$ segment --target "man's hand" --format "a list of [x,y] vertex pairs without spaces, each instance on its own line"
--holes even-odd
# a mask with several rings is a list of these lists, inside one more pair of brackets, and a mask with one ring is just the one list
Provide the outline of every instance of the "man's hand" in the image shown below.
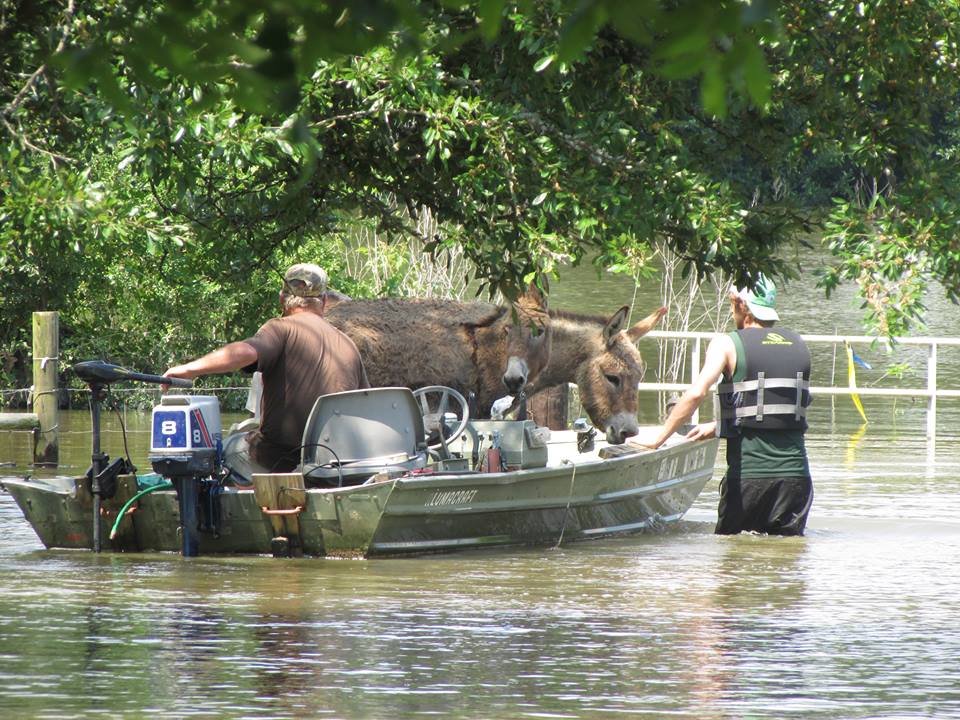
[[192,379],[196,375],[190,372],[187,365],[178,365],[170,368],[163,373],[164,377],[188,379]]
[[[170,368],[162,374],[164,377],[185,379],[189,380],[194,378],[197,374],[190,372],[186,365],[178,365]],[[164,384],[161,386],[163,392],[167,392],[171,388],[171,384]]]
[[653,449],[658,448],[664,442],[659,439],[663,429],[660,427],[644,428],[636,435],[627,440],[627,444]]
[[714,438],[716,434],[717,425],[716,421],[706,423],[702,423],[693,427],[686,435],[685,437],[690,440],[704,440]]
[[258,353],[253,346],[243,341],[237,341],[224,346],[202,357],[187,363],[169,368],[164,374],[165,377],[191,379],[201,376],[235,371],[256,363],[258,359]]

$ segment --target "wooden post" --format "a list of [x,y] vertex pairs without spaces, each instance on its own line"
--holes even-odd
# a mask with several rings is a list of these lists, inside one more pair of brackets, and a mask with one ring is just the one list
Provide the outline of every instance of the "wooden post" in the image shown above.
[[39,422],[39,431],[35,434],[34,463],[57,466],[59,462],[59,407],[58,388],[59,349],[59,312],[33,312],[33,400],[34,410]]

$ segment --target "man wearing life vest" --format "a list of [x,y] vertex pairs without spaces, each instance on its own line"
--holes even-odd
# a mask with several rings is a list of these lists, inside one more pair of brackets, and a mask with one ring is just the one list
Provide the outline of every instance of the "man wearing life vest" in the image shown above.
[[779,318],[776,308],[776,289],[773,283],[761,275],[754,288],[731,289],[730,300],[736,331],[714,338],[708,347],[701,374],[672,410],[661,430],[633,442],[649,447],[658,447],[692,416],[718,379],[719,419],[696,426],[686,434],[688,439],[727,438],[727,471],[721,483],[716,534],[729,534],[752,531],[783,535],[802,535],[814,493],[805,449],[806,409],[809,404],[810,353],[805,343],[795,331],[772,327]]

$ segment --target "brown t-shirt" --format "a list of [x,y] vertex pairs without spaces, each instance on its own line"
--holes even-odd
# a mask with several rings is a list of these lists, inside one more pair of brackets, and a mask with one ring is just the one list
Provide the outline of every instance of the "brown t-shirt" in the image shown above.
[[250,439],[250,456],[262,466],[278,471],[291,471],[299,464],[303,432],[312,407],[320,395],[369,387],[358,349],[351,340],[321,317],[308,310],[269,320],[246,342],[255,348],[258,354],[256,369],[263,373],[263,387],[260,434]]

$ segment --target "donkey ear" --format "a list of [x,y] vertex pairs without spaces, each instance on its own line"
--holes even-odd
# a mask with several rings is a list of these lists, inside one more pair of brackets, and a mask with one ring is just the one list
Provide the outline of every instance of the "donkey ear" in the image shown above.
[[527,289],[517,299],[513,304],[513,310],[514,320],[528,323],[539,331],[543,331],[549,324],[548,308],[546,295],[532,282]]
[[631,341],[635,343],[642,337],[655,327],[661,318],[667,313],[667,307],[661,307],[627,330],[627,334]]
[[521,311],[534,312],[543,312],[547,310],[547,297],[532,281],[527,289],[517,297],[515,304]]
[[608,346],[612,343],[617,334],[623,330],[626,326],[627,319],[629,314],[629,306],[625,305],[618,310],[607,322],[603,330],[603,339]]

